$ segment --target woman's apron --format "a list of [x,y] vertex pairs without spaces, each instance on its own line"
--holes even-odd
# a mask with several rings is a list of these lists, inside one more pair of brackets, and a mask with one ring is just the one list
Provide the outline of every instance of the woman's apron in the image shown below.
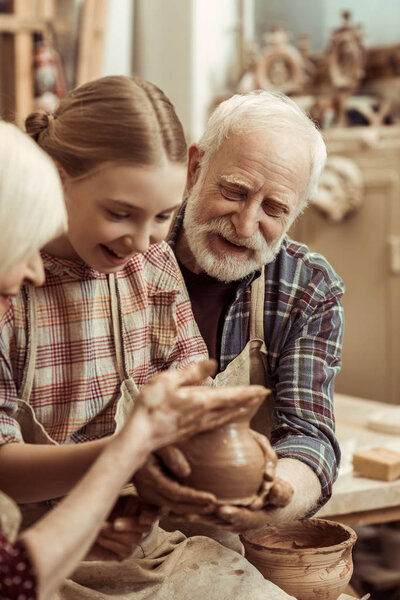
[[[122,562],[112,561],[82,561],[54,598],[58,600],[98,600],[102,599],[123,600],[202,600],[206,596],[211,600],[227,600],[233,598],[237,600],[266,600],[284,600],[290,597],[263,578],[261,574],[240,555],[209,538],[201,536],[186,538],[180,531],[166,532],[156,524],[130,557]],[[19,405],[17,418],[20,423],[24,440],[29,443],[56,444],[36,418],[29,402],[34,376],[37,344],[36,327],[36,296],[34,288],[30,288],[28,306],[28,339],[26,373]],[[138,393],[136,385],[128,373],[126,365],[121,312],[117,276],[111,275],[109,279],[113,333],[119,375],[121,380],[120,395],[115,412],[116,432],[122,427],[131,411]],[[20,505],[23,516],[24,529],[42,516],[52,507],[53,501]],[[251,343],[244,363],[248,363],[252,351],[257,347],[262,348],[262,338]]]

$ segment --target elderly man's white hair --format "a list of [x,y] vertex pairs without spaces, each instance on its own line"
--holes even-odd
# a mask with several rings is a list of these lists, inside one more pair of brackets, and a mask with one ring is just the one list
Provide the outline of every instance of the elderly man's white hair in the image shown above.
[[[303,210],[309,199],[314,196],[318,186],[318,182],[326,160],[326,148],[321,134],[314,123],[296,103],[283,94],[275,92],[258,90],[243,94],[237,94],[223,102],[213,111],[198,145],[200,150],[204,153],[201,163],[203,176],[208,169],[213,156],[228,137],[232,134],[245,134],[264,129],[277,131],[287,128],[309,145],[311,169],[309,182],[296,210],[296,216]],[[299,151],[303,147],[299,146]]]
[[13,124],[0,121],[0,273],[17,261],[38,250],[52,238],[64,231],[66,227],[66,214],[61,183],[54,163],[30,138]]

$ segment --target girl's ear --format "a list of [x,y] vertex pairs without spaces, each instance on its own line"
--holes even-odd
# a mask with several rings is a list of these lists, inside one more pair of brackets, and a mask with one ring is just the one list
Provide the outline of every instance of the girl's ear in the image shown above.
[[67,173],[63,167],[62,168],[61,164],[56,161],[54,161],[63,187],[64,188],[68,177]]
[[199,149],[199,145],[195,143],[190,146],[188,153],[187,183],[186,189],[189,194],[196,183],[198,179],[200,172],[200,163],[202,158],[204,154],[204,151]]

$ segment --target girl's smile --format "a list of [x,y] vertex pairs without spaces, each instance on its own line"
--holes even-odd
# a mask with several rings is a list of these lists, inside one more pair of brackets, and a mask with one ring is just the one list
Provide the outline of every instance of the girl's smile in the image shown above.
[[151,244],[159,243],[166,237],[173,212],[180,205],[185,183],[185,166],[167,162],[161,166],[148,167],[105,163],[93,173],[78,179],[70,178],[64,171],[62,175],[69,221],[69,229],[67,234],[47,246],[46,251],[58,257],[84,261],[94,269],[104,273],[109,273],[121,270],[134,254],[146,252]]

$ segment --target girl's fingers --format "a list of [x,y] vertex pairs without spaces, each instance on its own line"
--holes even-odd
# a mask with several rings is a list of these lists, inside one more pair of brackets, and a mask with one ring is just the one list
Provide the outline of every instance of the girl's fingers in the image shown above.
[[179,411],[184,416],[186,413],[188,416],[207,411],[218,409],[222,407],[227,408],[239,405],[252,404],[257,402],[266,397],[269,391],[262,386],[256,385],[248,386],[211,387],[205,386],[189,387],[185,386],[176,391],[175,397],[171,401],[169,405],[172,409]]
[[97,542],[91,549],[86,556],[85,560],[90,561],[114,561],[119,559],[114,553],[103,548],[97,545]]
[[100,536],[102,539],[106,539],[115,541],[123,545],[131,547],[138,544],[142,538],[144,532],[138,531],[126,531],[120,532],[116,530],[112,530]]
[[208,359],[198,363],[194,363],[176,371],[175,370],[177,384],[181,386],[195,385],[202,383],[204,379],[215,375],[217,368],[217,361],[213,359]]
[[[111,552],[117,556],[121,561],[131,555],[133,551],[133,546],[131,545],[127,546],[114,540],[110,539],[100,536],[96,541],[96,545]],[[136,543],[133,545],[135,546],[138,544]]]
[[117,518],[113,523],[113,530],[119,534],[124,533],[146,533],[150,529],[152,525],[157,519],[152,516],[151,520],[144,519],[143,523],[140,518],[122,517]]
[[204,400],[203,399],[204,404],[207,409],[226,405],[230,404],[235,405],[248,402],[252,400],[259,400],[264,398],[268,395],[268,390],[262,386],[256,385],[251,385],[247,386],[233,386],[217,388],[204,388],[203,394]]

